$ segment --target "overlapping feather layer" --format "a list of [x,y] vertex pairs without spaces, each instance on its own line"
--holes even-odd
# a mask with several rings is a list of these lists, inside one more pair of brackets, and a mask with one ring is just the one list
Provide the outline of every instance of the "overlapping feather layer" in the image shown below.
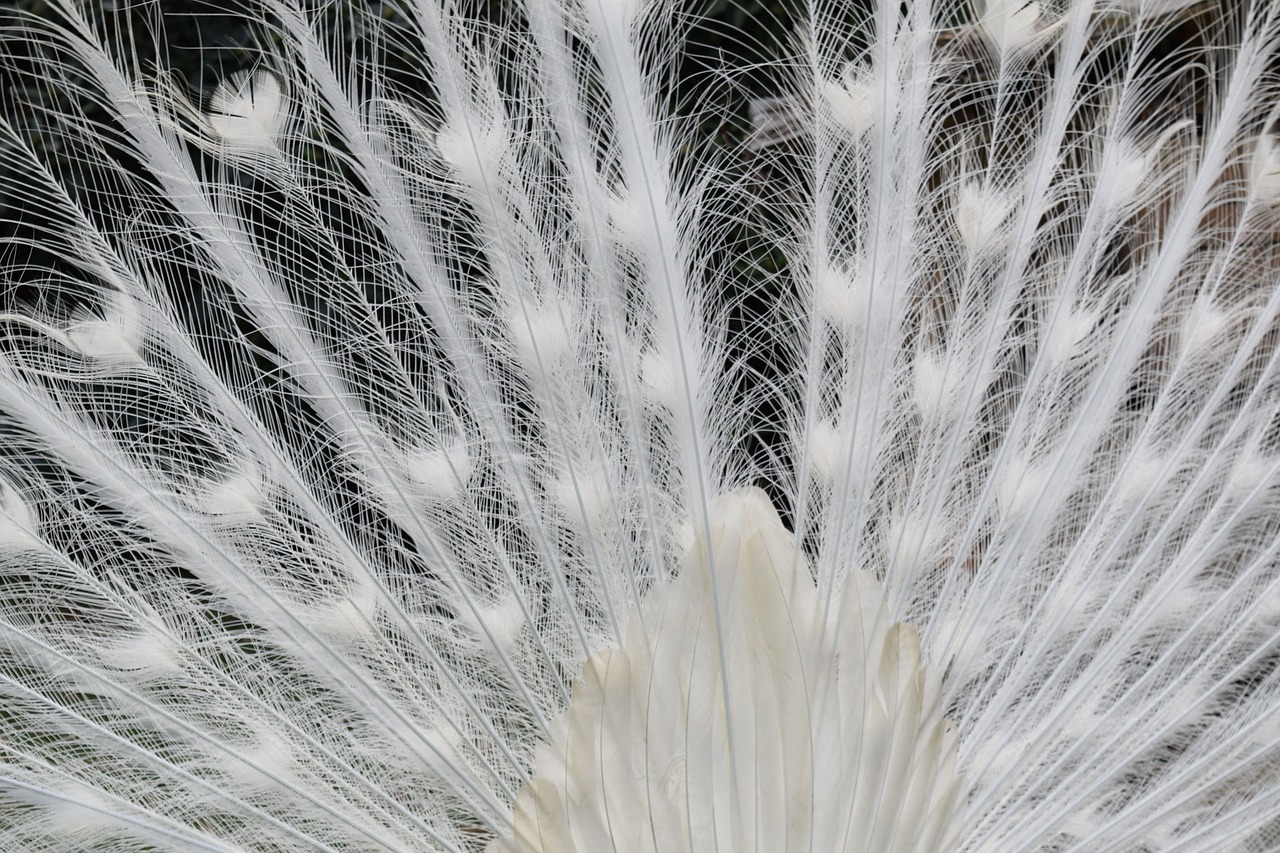
[[534,757],[534,778],[516,799],[514,840],[492,845],[494,853],[579,850],[698,851],[721,845],[737,850],[909,851],[955,849],[966,788],[955,776],[955,731],[941,719],[938,678],[921,666],[918,636],[910,626],[889,623],[880,583],[865,572],[854,572],[825,614],[796,545],[762,491],[734,492],[712,501],[709,536],[700,538],[676,581],[651,592],[624,632],[622,644],[589,659],[567,712]]

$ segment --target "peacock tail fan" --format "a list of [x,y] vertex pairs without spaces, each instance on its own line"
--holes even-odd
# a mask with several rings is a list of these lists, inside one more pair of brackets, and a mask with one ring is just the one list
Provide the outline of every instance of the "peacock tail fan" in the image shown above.
[[1280,6],[1269,0],[937,0],[797,3],[771,30],[776,51],[745,63],[706,48],[737,37],[689,8],[658,0],[259,4],[237,10],[255,59],[200,91],[171,70],[160,8],[51,2],[41,15],[7,12],[0,26],[0,842],[3,851],[450,851],[454,853],[1249,851],[1280,849],[1280,100]]

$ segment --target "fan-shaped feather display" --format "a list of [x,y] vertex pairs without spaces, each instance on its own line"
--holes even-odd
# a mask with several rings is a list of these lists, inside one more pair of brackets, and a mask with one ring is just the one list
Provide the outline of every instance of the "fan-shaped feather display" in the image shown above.
[[[1008,851],[1264,850],[1276,847],[1280,793],[1280,113],[1280,5],[1165,2],[812,3],[804,10],[747,132],[710,137],[725,99],[691,100],[671,85],[690,23],[674,6],[637,0],[525,0],[486,16],[449,1],[385,6],[268,3],[251,11],[266,58],[199,99],[126,49],[132,39],[63,4],[55,22],[11,17],[5,31],[6,121],[0,131],[0,194],[6,213],[0,389],[0,850],[13,851]],[[708,91],[735,87],[727,68]]]

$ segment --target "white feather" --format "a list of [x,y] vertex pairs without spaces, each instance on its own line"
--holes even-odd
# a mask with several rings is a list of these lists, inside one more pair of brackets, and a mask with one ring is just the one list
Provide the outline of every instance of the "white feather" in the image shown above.
[[482,22],[454,2],[335,8],[273,0],[247,18],[272,48],[259,70],[228,74],[203,109],[66,1],[51,20],[9,18],[0,163],[8,248],[0,263],[0,850],[650,851],[1128,851],[1277,849],[1280,760],[1280,265],[1276,233],[1280,6],[1155,2],[810,4],[737,145],[703,136],[724,114],[719,88],[683,103],[670,88],[688,21],[672,3],[525,0]]

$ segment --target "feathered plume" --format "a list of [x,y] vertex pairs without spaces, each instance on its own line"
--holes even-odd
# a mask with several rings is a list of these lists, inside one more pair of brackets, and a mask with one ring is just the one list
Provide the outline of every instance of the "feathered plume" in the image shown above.
[[264,58],[200,97],[143,58],[147,35],[94,21],[63,0],[55,20],[7,19],[0,189],[6,215],[0,369],[0,841],[3,851],[923,851],[1260,851],[1280,846],[1280,599],[1280,6],[1266,0],[1222,5],[1173,0],[814,3],[788,32],[748,129],[711,134],[738,79],[726,67],[698,100],[674,84],[690,19],[661,1],[527,0],[486,17],[455,3],[262,5],[249,12]]

